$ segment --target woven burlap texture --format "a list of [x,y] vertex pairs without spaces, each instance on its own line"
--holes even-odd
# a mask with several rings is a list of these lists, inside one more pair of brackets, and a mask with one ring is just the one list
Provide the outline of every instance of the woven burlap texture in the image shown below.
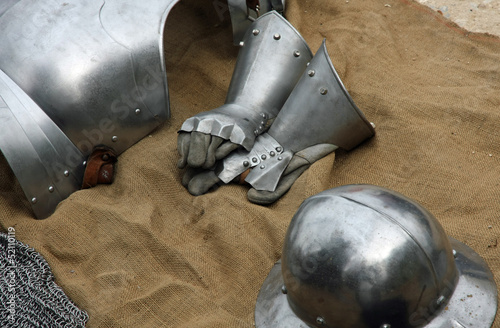
[[304,199],[326,189],[352,183],[369,183],[393,189],[419,202],[438,218],[447,234],[469,245],[485,259],[500,283],[500,262],[497,242],[500,234],[500,39],[484,34],[470,34],[423,6],[409,0],[287,1],[287,18],[300,32],[315,53],[324,37],[333,63],[356,104],[377,127],[376,136],[350,152],[337,151],[312,165],[281,200],[267,207],[250,204],[246,198],[247,186],[228,185],[202,196],[192,197],[181,185],[182,170],[177,169],[176,133],[183,121],[198,112],[217,107],[224,102],[238,50],[232,43],[232,34],[224,4],[218,1],[182,1],[174,8],[167,21],[165,43],[172,116],[169,121],[120,156],[114,184],[76,192],[59,205],[54,215],[43,221],[35,220],[16,179],[3,158],[0,164],[0,221],[2,231],[14,226],[18,239],[39,251],[50,264],[57,282],[77,305],[90,313],[89,327],[253,327],[255,301],[260,287],[275,261],[280,258],[284,234],[292,216]]

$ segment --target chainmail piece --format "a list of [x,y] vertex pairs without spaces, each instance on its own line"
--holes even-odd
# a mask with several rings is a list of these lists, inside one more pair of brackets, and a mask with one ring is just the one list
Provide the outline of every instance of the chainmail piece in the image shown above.
[[52,328],[63,327],[67,328],[84,327],[88,319],[88,314],[77,307],[54,281],[54,277],[46,260],[35,250],[15,239],[13,235],[0,232],[0,327],[27,327],[43,327]]

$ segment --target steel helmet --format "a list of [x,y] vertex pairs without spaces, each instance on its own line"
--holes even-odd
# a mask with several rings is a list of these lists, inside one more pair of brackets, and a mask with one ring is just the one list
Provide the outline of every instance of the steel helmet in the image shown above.
[[399,193],[380,187],[368,185],[349,185],[325,191],[305,200],[292,219],[285,238],[281,260],[274,266],[259,293],[255,314],[256,328],[274,327],[396,328],[419,327],[431,328],[490,327],[495,316],[497,305],[497,291],[492,274],[484,261],[471,249],[457,240],[447,237],[439,222],[423,207]]

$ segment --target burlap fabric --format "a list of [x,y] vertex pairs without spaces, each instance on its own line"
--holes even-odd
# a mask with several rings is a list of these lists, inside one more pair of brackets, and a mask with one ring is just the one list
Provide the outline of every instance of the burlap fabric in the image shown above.
[[[350,183],[370,183],[394,189],[418,201],[437,217],[449,235],[468,244],[485,259],[500,282],[500,264],[498,242],[500,235],[500,39],[488,35],[470,34],[426,8],[409,0],[287,1],[287,17],[316,52],[324,38],[337,71],[356,103],[377,126],[377,136],[350,152],[337,151],[316,163],[300,177],[288,194],[275,204],[267,207],[251,204],[246,199],[247,186],[229,185],[200,197],[192,197],[180,184],[182,172],[177,169],[176,131],[185,119],[200,111],[217,107],[224,101],[238,49],[232,46],[231,30],[223,3],[217,1],[181,1],[172,12],[167,23],[167,60],[172,116],[170,121],[120,156],[114,184],[77,192],[60,204],[55,214],[46,220],[34,221],[28,204],[5,160],[1,160],[0,219],[2,231],[14,226],[17,238],[40,252],[51,266],[57,282],[77,305],[90,313],[89,327],[252,327],[255,301],[260,287],[273,264],[280,257],[283,237],[291,217],[305,198],[329,188]],[[226,19],[220,20],[214,5]]]

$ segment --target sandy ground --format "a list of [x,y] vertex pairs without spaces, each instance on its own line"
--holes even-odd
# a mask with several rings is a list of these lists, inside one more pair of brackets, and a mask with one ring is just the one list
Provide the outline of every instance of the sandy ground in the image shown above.
[[461,0],[416,0],[419,2],[426,5],[435,10],[440,12],[443,16],[451,20],[460,26],[472,32],[487,33],[500,36],[500,0],[483,0],[479,1]]

